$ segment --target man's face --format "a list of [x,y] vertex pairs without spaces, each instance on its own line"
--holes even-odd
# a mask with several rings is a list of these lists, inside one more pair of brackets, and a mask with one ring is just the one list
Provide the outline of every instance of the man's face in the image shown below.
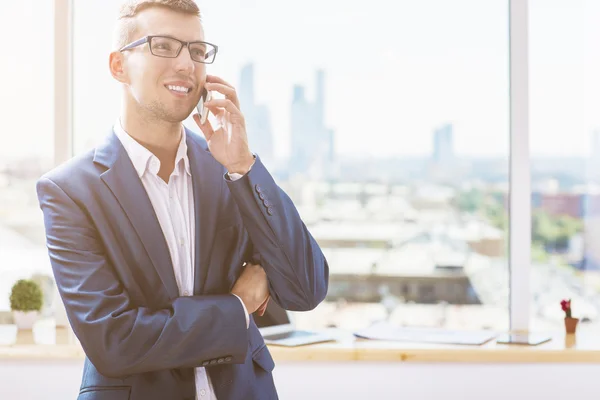
[[[128,77],[128,100],[133,109],[147,117],[170,122],[180,122],[188,117],[199,100],[201,89],[204,85],[206,78],[206,65],[192,60],[188,48],[184,46],[177,58],[166,58],[153,56],[147,43],[130,50],[123,52],[124,58],[123,65]],[[188,15],[161,8],[150,8],[143,11],[135,17],[138,29],[133,41],[148,35],[160,35],[169,36],[186,42],[204,40],[203,30],[199,18],[193,15]],[[186,94],[172,88],[173,86],[190,88]]]

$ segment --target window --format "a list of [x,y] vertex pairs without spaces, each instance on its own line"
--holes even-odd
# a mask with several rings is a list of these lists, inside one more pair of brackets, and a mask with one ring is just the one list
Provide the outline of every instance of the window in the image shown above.
[[74,72],[73,79],[73,95],[74,101],[73,120],[73,143],[75,154],[79,154],[92,148],[100,143],[110,131],[119,114],[120,106],[120,87],[110,74],[108,64],[109,54],[112,49],[113,28],[121,0],[108,0],[100,2],[91,2],[83,0],[74,0],[73,53]]
[[[600,74],[600,52],[598,44],[600,29],[596,22],[600,14],[600,4],[594,1],[530,0],[530,51],[532,216],[531,313],[532,329],[562,329],[564,314],[560,307],[560,300],[572,298],[573,316],[581,318],[581,322],[597,328],[600,322],[600,307],[597,300],[600,289],[599,213],[600,141]],[[560,29],[556,28],[559,19]]]
[[362,1],[345,2],[343,10],[331,3],[312,1],[298,3],[226,1],[204,3],[206,35],[221,46],[218,60],[209,71],[236,83],[249,125],[250,142],[297,205],[301,214],[325,253],[331,267],[330,291],[326,302],[298,322],[314,328],[318,320],[323,326],[356,327],[386,317],[399,324],[473,328],[508,329],[507,213],[509,136],[508,1],[428,1],[374,2],[367,9]]
[[[200,3],[207,40],[219,45],[218,58],[207,70],[233,83],[239,92],[252,146],[299,208],[301,215],[326,254],[331,270],[329,298],[306,317],[297,318],[301,326],[355,328],[381,318],[408,325],[507,329],[509,273],[507,258],[507,214],[509,138],[509,27],[508,0],[478,0],[376,1],[368,7],[357,1],[345,2],[343,10],[333,3],[310,0],[297,3],[231,0]],[[120,89],[109,74],[107,62],[117,1],[94,2],[75,0],[74,47],[74,146],[76,155],[91,148],[107,134],[119,113]],[[195,131],[200,131],[190,117],[185,124]]]
[[[34,278],[41,284],[45,295],[44,315],[52,314],[54,295],[50,264],[46,248],[42,213],[39,208],[34,184],[39,177],[53,166],[54,158],[54,26],[52,2],[26,1],[12,2],[10,12],[0,12],[0,35],[6,39],[3,43],[3,61],[0,65],[0,74],[3,78],[0,106],[2,113],[2,128],[0,132],[0,240],[0,313],[8,312],[10,308],[9,297],[12,286],[18,279]],[[16,31],[18,39],[7,40],[15,35]]]

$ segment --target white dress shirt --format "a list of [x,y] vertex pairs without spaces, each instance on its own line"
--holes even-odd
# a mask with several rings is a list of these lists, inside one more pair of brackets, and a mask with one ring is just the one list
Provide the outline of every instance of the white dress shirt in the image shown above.
[[[195,236],[195,220],[193,190],[191,171],[187,152],[186,133],[182,128],[182,137],[177,150],[174,169],[167,183],[158,176],[160,161],[156,156],[125,132],[119,120],[115,123],[114,131],[124,147],[148,195],[157,216],[169,249],[180,297],[194,295],[194,266],[195,250],[193,245]],[[196,367],[195,372],[195,378],[198,400],[216,400],[212,384],[204,367]],[[245,305],[240,299],[246,315],[247,327],[249,323],[249,318]],[[239,179],[240,175],[231,174],[229,178],[233,180]]]

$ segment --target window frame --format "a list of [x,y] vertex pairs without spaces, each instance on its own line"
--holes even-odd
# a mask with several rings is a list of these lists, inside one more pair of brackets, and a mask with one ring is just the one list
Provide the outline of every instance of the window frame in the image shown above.
[[[530,281],[531,259],[531,187],[529,133],[529,88],[528,19],[529,0],[508,0],[509,23],[510,127],[509,168],[509,197],[508,201],[509,233],[508,261],[509,265],[509,325],[511,331],[528,331],[530,324],[530,300],[531,294]],[[54,164],[58,165],[66,161],[74,155],[73,141],[73,17],[74,0],[54,0],[54,91]]]

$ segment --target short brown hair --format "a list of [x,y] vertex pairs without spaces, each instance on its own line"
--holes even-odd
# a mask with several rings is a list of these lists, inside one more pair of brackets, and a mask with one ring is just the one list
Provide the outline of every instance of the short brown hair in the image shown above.
[[131,42],[137,28],[135,24],[134,19],[139,13],[148,8],[159,7],[168,9],[182,13],[196,16],[201,19],[200,9],[194,0],[125,0],[122,5],[119,12],[115,29],[114,41],[115,51]]

